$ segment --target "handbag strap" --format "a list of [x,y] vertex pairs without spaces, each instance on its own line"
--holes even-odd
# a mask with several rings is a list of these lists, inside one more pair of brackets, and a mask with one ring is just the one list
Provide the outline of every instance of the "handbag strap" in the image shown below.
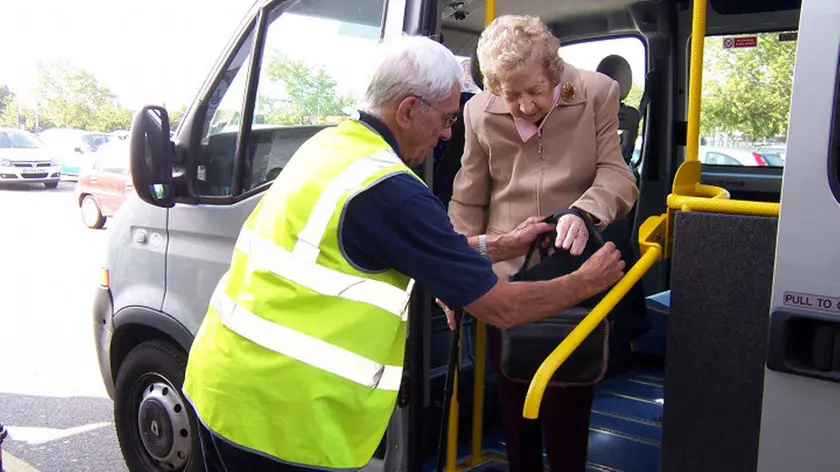
[[[567,214],[574,214],[582,219],[586,225],[589,233],[589,238],[586,245],[592,247],[594,253],[604,245],[603,235],[595,226],[589,215],[575,208],[569,209],[556,212],[543,219],[543,222],[556,225],[560,218]],[[553,244],[557,234],[556,229],[538,235],[527,252],[523,263],[519,270],[520,272],[526,270],[534,252],[539,250],[540,254],[540,261],[548,257],[548,249],[544,246],[544,242],[549,241]]]

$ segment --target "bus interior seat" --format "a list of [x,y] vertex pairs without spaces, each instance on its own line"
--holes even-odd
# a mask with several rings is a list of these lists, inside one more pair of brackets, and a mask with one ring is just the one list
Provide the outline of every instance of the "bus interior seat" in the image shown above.
[[641,119],[640,113],[636,108],[629,106],[624,103],[632,87],[632,70],[627,60],[618,55],[609,55],[602,60],[597,67],[597,71],[615,80],[619,85],[620,90],[619,119],[620,144],[623,157],[629,165],[632,159]]
[[[597,66],[596,71],[610,77],[619,84],[619,96],[618,127],[621,153],[625,162],[632,170],[637,185],[641,185],[641,179],[637,169],[633,168],[632,162],[635,145],[638,137],[641,118],[639,110],[626,104],[625,101],[632,87],[632,69],[626,59],[619,55],[612,54],[605,57]],[[636,212],[636,204],[628,212],[627,217],[631,222],[635,222]]]

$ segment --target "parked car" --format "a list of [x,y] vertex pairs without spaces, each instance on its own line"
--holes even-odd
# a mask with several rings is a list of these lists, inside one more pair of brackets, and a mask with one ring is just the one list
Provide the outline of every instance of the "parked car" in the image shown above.
[[108,142],[115,139],[107,133],[93,132],[83,130],[66,128],[51,128],[40,132],[39,137],[43,143],[57,154],[57,158],[62,166],[62,174],[70,176],[78,176],[81,171],[92,164],[92,160],[88,154],[96,151],[99,147]]
[[133,191],[129,160],[129,142],[125,140],[115,140],[101,146],[93,155],[94,159],[93,166],[81,169],[76,188],[77,199],[81,212],[82,220],[86,226],[95,229],[99,229],[103,227],[107,219],[115,215],[125,201],[127,196]]
[[745,166],[765,166],[776,165],[769,162],[762,153],[755,149],[743,148],[733,148],[719,147],[701,146],[698,153],[698,157],[701,162],[705,164],[718,165]]
[[42,183],[48,188],[57,188],[61,177],[61,167],[58,161],[50,150],[45,148],[43,144],[36,135],[23,130],[12,128],[0,128],[0,183]]

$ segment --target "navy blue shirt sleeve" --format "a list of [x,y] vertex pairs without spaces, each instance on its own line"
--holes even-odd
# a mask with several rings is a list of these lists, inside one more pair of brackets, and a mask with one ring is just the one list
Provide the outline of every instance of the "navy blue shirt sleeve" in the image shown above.
[[384,180],[351,200],[344,215],[341,238],[345,253],[352,263],[362,270],[369,271],[396,270],[413,278],[451,308],[461,308],[471,303],[489,291],[498,280],[492,269],[492,263],[471,247],[464,236],[456,233],[441,201],[425,186],[415,178],[407,174],[400,174]]

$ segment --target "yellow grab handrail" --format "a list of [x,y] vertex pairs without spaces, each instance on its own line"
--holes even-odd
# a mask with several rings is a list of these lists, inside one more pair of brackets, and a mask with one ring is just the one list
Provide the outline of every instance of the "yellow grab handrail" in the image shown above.
[[530,419],[537,419],[544,391],[553,375],[581,343],[608,315],[610,311],[659,259],[671,257],[674,219],[676,211],[699,211],[762,216],[778,216],[780,207],[777,203],[731,200],[729,192],[724,188],[701,184],[702,165],[698,155],[704,43],[706,24],[707,0],[694,0],[693,7],[686,160],[680,166],[675,176],[671,193],[667,199],[667,213],[649,218],[639,228],[639,242],[642,254],[640,259],[542,363],[530,384],[523,409],[523,417]]
[[668,207],[673,210],[703,212],[708,212],[732,214],[762,216],[778,216],[780,211],[780,207],[779,203],[708,198],[677,195],[672,194],[668,196],[667,201]]
[[704,45],[706,24],[706,14],[707,0],[694,0],[692,23],[689,94],[686,160],[698,160],[700,117],[700,109],[702,90],[702,80]]
[[539,409],[544,392],[551,378],[559,367],[608,314],[615,306],[661,257],[663,253],[661,243],[665,230],[665,222],[668,215],[648,218],[640,228],[640,244],[645,251],[638,261],[629,269],[625,275],[604,297],[544,361],[538,369],[529,386],[523,408],[523,417],[530,419],[536,419],[539,413]]

